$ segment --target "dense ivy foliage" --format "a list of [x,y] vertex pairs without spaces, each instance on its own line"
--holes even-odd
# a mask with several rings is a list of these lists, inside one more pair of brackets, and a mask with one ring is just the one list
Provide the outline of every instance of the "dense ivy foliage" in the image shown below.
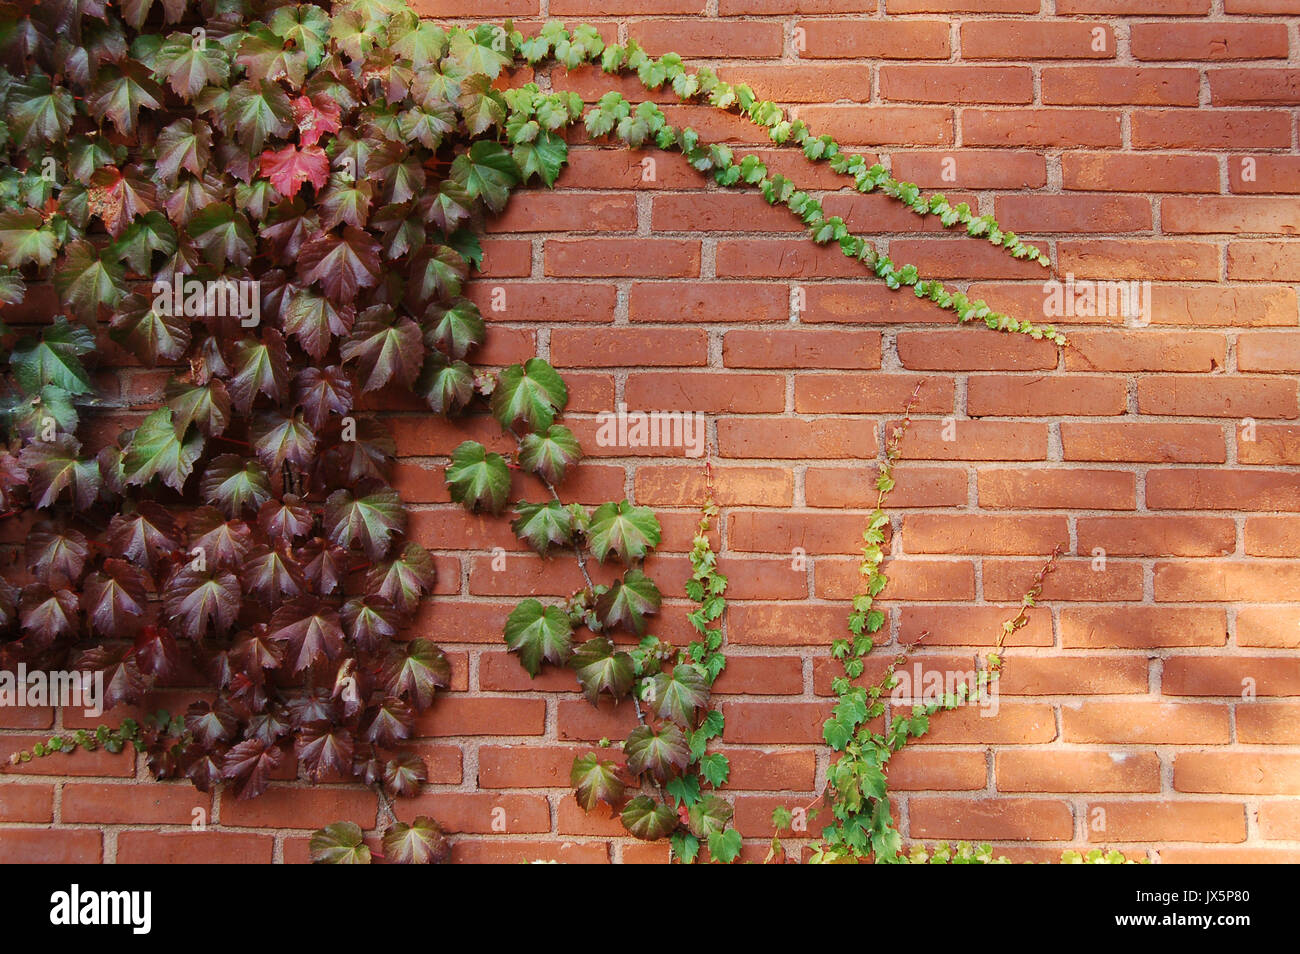
[[[38,751],[137,744],[157,777],[185,776],[203,791],[228,782],[242,798],[260,794],[292,753],[308,779],[359,778],[387,797],[417,792],[426,770],[403,746],[450,673],[437,645],[401,636],[435,582],[434,560],[406,536],[407,512],[389,482],[394,443],[378,421],[357,411],[413,392],[437,415],[491,414],[518,444],[508,456],[467,440],[453,452],[445,476],[454,501],[497,515],[510,507],[513,465],[543,499],[513,503],[513,531],[540,555],[576,558],[587,585],[560,606],[524,599],[509,616],[503,639],[532,675],[548,664],[570,666],[589,700],[630,698],[640,724],[622,744],[625,766],[594,753],[576,760],[571,777],[581,805],[610,804],[637,838],[671,838],[676,857],[732,861],[741,847],[726,799],[727,759],[706,749],[724,727],[709,693],[721,670],[725,580],[707,539],[714,501],[706,499],[687,590],[699,639],[675,648],[648,631],[663,596],[641,566],[662,535],[656,515],[623,499],[591,508],[562,503],[557,489],[582,455],[561,416],[569,396],[563,378],[541,357],[488,374],[470,366],[486,325],[463,291],[480,259],[479,228],[521,185],[553,185],[567,157],[565,129],[580,122],[591,137],[676,151],[721,186],[755,190],[801,219],[814,243],[833,244],[886,284],[991,328],[1063,342],[1056,330],[1011,318],[890,260],[790,180],[668,121],[659,106],[610,92],[586,111],[577,95],[508,84],[513,66],[592,65],[743,116],[814,162],[826,162],[860,193],[879,192],[1027,261],[1047,258],[987,217],[901,182],[739,86],[628,44],[607,46],[594,28],[549,24],[528,38],[508,25],[462,29],[421,21],[398,0],[346,0],[331,7],[264,0],[48,0],[0,7],[0,302],[13,306],[48,283],[58,304],[52,320],[1,329],[9,360],[2,393],[8,443],[0,458],[0,496],[7,514],[36,513],[21,559],[0,578],[0,665],[100,670],[112,704],[148,702],[157,687],[202,685],[212,690],[181,715],[156,714],[116,731],[58,737]],[[867,593],[854,604],[851,638],[833,647],[847,667],[826,741],[845,754],[828,779],[837,821],[824,833],[830,852],[897,854],[876,738],[863,735],[883,692],[850,686],[883,618],[875,607],[887,516],[878,509],[866,534]],[[108,342],[169,376],[145,415],[96,391],[93,364]],[[389,861],[443,860],[448,846],[435,822],[391,817],[382,845]],[[320,860],[367,862],[371,854],[354,823],[319,831],[312,850]],[[608,586],[593,583],[589,562],[622,564],[622,576]],[[883,744],[919,734],[919,716]]]

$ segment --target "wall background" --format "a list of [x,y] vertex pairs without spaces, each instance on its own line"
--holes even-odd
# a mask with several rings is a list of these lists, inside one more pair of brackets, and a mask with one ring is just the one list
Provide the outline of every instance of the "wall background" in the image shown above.
[[[762,859],[772,807],[810,802],[829,756],[819,737],[831,687],[826,647],[842,630],[879,445],[919,381],[926,382],[896,475],[890,633],[906,642],[930,630],[918,659],[930,667],[968,669],[1057,541],[1069,546],[1041,605],[1010,645],[996,719],[968,710],[936,716],[932,732],[897,758],[889,777],[902,832],[913,839],[989,840],[1012,859],[1055,860],[1064,846],[1106,845],[1169,862],[1300,862],[1300,405],[1300,309],[1299,0],[416,0],[428,17],[592,21],[607,35],[710,64],[889,166],[897,177],[964,199],[1052,252],[1053,276],[1153,282],[1150,325],[1109,317],[1065,321],[1070,350],[952,324],[950,315],[868,280],[835,250],[818,250],[796,233],[797,222],[753,195],[723,194],[675,157],[655,152],[655,181],[643,181],[642,153],[580,145],[554,193],[519,194],[494,226],[473,296],[493,324],[480,364],[505,364],[541,353],[564,373],[573,395],[566,418],[591,456],[562,490],[590,504],[627,496],[660,512],[665,542],[646,568],[669,596],[659,633],[687,639],[681,584],[703,486],[702,466],[675,450],[598,448],[595,413],[614,408],[705,411],[723,515],[717,545],[730,586],[728,669],[720,680],[737,823],[751,858]],[[467,435],[506,450],[491,420],[454,425],[386,404],[401,456],[398,490],[416,506],[414,537],[438,555],[439,589],[415,628],[448,649],[456,684],[422,720],[429,794],[398,805],[402,817],[428,812],[457,836],[456,861],[664,861],[668,848],[623,838],[618,821],[582,813],[566,790],[569,763],[595,740],[626,733],[632,709],[589,708],[565,671],[530,680],[500,642],[504,615],[523,593],[566,595],[578,585],[576,566],[523,553],[504,519],[478,518],[448,504],[441,473],[447,453]],[[374,827],[376,799],[361,788],[285,781],[250,803],[150,781],[131,755],[77,754],[0,773],[0,861],[305,861],[310,829],[344,817]],[[858,232],[880,234],[879,248],[1015,314],[1041,321],[1045,271],[934,227],[884,198],[842,193],[825,202]],[[756,143],[765,162],[809,188],[836,189],[838,179],[792,152],[763,149],[754,126],[708,109],[670,106],[670,121],[732,145]],[[78,713],[0,709],[0,760],[61,728],[87,725]],[[555,72],[552,83],[596,98],[615,81],[593,71]],[[128,367],[106,377],[132,399],[157,387],[153,373]],[[808,308],[791,322],[791,289],[803,288]],[[196,806],[213,822],[202,834],[189,829]],[[492,289],[505,288],[506,312],[491,311]],[[507,550],[505,571],[492,570],[493,547]]]

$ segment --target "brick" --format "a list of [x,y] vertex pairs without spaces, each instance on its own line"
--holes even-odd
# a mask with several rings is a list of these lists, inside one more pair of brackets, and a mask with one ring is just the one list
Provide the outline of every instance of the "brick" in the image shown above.
[[459,698],[444,696],[437,705],[421,715],[417,722],[420,733],[425,736],[438,737],[466,735],[493,735],[526,736],[543,734],[545,721],[545,702],[538,699],[481,698]]
[[556,329],[551,336],[552,363],[559,367],[586,367],[703,366],[707,360],[707,335],[702,329],[620,328],[594,330]]
[[[894,473],[898,482],[888,501],[891,508],[946,506],[963,506],[968,498],[967,479],[963,470],[949,467],[933,468],[901,463]],[[877,499],[876,475],[861,468],[825,467],[809,467],[805,472],[805,503],[810,507],[873,507]]]
[[1223,367],[1226,362],[1226,341],[1223,335],[1203,332],[1118,331],[1113,330],[1104,332],[1079,332],[1070,336],[1070,346],[1065,352],[1066,367],[1071,370],[1104,371],[1174,371],[1210,373]]
[[1289,649],[1300,649],[1300,609],[1293,605],[1242,606],[1238,610],[1236,626],[1236,641],[1239,646],[1246,647]]
[[1068,539],[1066,520],[1062,517],[1033,515],[1020,517],[953,514],[909,514],[903,518],[902,536],[907,553],[983,554],[1000,555],[1033,555],[1050,553],[1054,546]]
[[1223,470],[1179,469],[1151,471],[1147,476],[1147,506],[1152,509],[1177,509],[1295,511],[1300,509],[1300,480],[1288,473]]
[[1130,45],[1133,56],[1139,60],[1166,61],[1208,61],[1286,58],[1288,54],[1288,40],[1286,24],[1176,23],[1155,22],[1133,24],[1130,28]]
[[998,196],[995,206],[995,215],[1002,222],[1033,222],[1035,231],[1043,233],[1066,232],[1071,233],[1090,232],[1113,233],[1150,231],[1153,225],[1150,199],[1134,196]]
[[1300,744],[1300,708],[1300,703],[1286,702],[1261,702],[1239,706],[1237,712],[1237,737],[1240,742],[1246,744]]
[[1132,117],[1131,137],[1132,147],[1139,149],[1180,148],[1201,149],[1288,148],[1290,143],[1290,119],[1284,111],[1239,110],[1166,110],[1136,110]]
[[877,450],[877,439],[875,426],[855,418],[818,418],[808,421],[784,418],[749,418],[720,418],[717,423],[719,453],[725,458],[857,458],[873,459]]
[[978,497],[980,506],[985,508],[1082,509],[1129,510],[1136,508],[1136,477],[1131,473],[1109,470],[982,469],[978,475]]
[[1117,702],[1090,701],[1063,705],[1061,711],[1064,742],[1151,745],[1177,744],[1182,745],[1226,744],[1230,739],[1230,713],[1226,706],[1208,703]]
[[1293,555],[1300,547],[1300,516],[1251,516],[1245,522],[1245,553],[1255,556],[1267,556],[1284,557]]
[[956,103],[981,103],[1026,104],[1033,102],[1033,79],[1031,70],[1027,67],[941,66],[887,66],[880,67],[880,95],[885,100],[947,104]]
[[1220,647],[1226,644],[1227,622],[1225,611],[1205,608],[1129,606],[1123,608],[1095,607],[1064,607],[1059,615],[1062,646],[1066,648],[1095,649],[1148,649],[1197,646]]
[[[900,444],[901,457],[911,460],[1045,460],[1047,453],[1047,433],[1045,424],[1015,421],[1010,422],[952,419],[948,421],[912,420]],[[897,428],[897,421],[888,426]]]
[[1208,70],[1213,105],[1234,106],[1259,105],[1294,105],[1300,102],[1300,69],[1264,69],[1242,69]]
[[44,829],[6,829],[0,841],[0,861],[9,864],[97,864],[103,860],[103,835],[100,831]]
[[1152,324],[1240,326],[1245,327],[1289,325],[1296,322],[1296,296],[1293,289],[1280,286],[1257,286],[1207,287],[1157,285],[1152,288]]
[[264,834],[227,832],[223,831],[187,832],[135,831],[123,831],[118,835],[116,861],[120,864],[187,864],[200,857],[204,864],[270,864],[273,858],[274,838]]
[[664,19],[659,20],[631,20],[628,25],[629,32],[653,57],[673,52],[685,57],[734,58],[750,58],[779,57],[785,44],[781,24],[761,21],[716,21],[696,19]]
[[1264,233],[1286,235],[1300,235],[1300,199],[1234,196],[1230,197],[1169,197],[1161,201],[1161,229],[1167,233]]
[[1237,343],[1238,366],[1240,370],[1250,372],[1291,372],[1300,371],[1300,334],[1287,332],[1252,332],[1239,335]]
[[1210,566],[1191,561],[1157,563],[1154,571],[1155,597],[1158,602],[1212,602],[1265,601],[1279,593],[1293,591],[1300,582],[1300,569],[1284,561],[1252,560],[1248,562],[1217,562]]
[[[519,282],[472,282],[466,288],[466,296],[478,306],[484,318],[489,321],[572,322],[608,323],[613,321],[616,298],[615,289],[593,284],[550,282],[543,283]],[[494,310],[494,297],[501,310]],[[501,289],[503,294],[497,295],[496,289]]]
[[855,63],[803,63],[794,71],[786,64],[764,64],[751,62],[739,66],[719,68],[718,74],[724,81],[748,84],[759,98],[781,103],[821,103],[829,101],[868,101],[872,98],[871,67]]
[[[900,616],[900,639],[908,644],[924,637],[925,644],[933,646],[994,646],[1003,633],[1002,623],[1016,616],[1020,606],[972,605],[947,605],[926,604],[903,607]],[[1050,646],[1053,640],[1050,615],[1031,613],[1028,624],[1006,639],[1007,646]]]
[[1228,277],[1233,280],[1252,281],[1296,281],[1300,275],[1300,243],[1288,243],[1257,241],[1239,241],[1230,243],[1228,250]]
[[999,680],[999,692],[1004,695],[1029,696],[1094,695],[1140,695],[1145,693],[1148,684],[1146,660],[1130,656],[1093,656],[1085,658],[1071,656],[1051,657],[1036,656],[1017,660],[1015,666],[1010,666]]
[[[715,502],[724,507],[748,506],[789,507],[793,497],[793,480],[791,472],[786,468],[737,466],[714,467]],[[636,500],[643,506],[697,506],[705,488],[702,466],[642,466],[637,469],[634,482]]]
[[[342,819],[355,821],[364,828],[371,828],[376,817],[377,801],[374,793],[353,787],[331,786],[298,786],[272,785],[259,797],[246,800],[224,799],[220,811],[220,823],[225,826],[315,829]],[[439,706],[450,704],[451,700],[444,697]]]
[[1093,239],[1089,240],[1063,240],[1058,243],[1058,269],[1075,277],[1110,281],[1135,280],[1214,281],[1219,277],[1219,250],[1217,246],[1204,242],[1165,240]]
[[698,411],[708,414],[735,413],[776,413],[784,410],[786,385],[783,375],[722,372],[710,369],[698,372],[669,372],[629,373],[625,385],[624,396],[629,408],[644,409]]
[[718,283],[693,281],[689,283],[659,282],[633,283],[628,298],[628,314],[631,322],[682,323],[691,324],[715,322],[745,323],[789,320],[790,293],[780,285],[737,282]]
[[881,363],[881,335],[873,331],[806,330],[759,331],[737,330],[728,332],[723,336],[723,364],[729,367],[766,369],[771,368],[865,369],[879,368]]
[[1091,802],[1086,809],[1088,818],[1099,817],[1092,814],[1099,809],[1104,811],[1101,824],[1088,824],[1089,842],[1182,841],[1207,842],[1243,842],[1246,838],[1245,808],[1239,803],[1219,802],[1188,802],[1138,801],[1134,802]]
[[1277,155],[1231,156],[1226,160],[1231,191],[1235,193],[1295,193],[1300,190],[1300,156]]
[[876,372],[868,375],[846,374],[799,374],[795,376],[795,411],[802,414],[815,413],[902,413],[911,401],[914,413],[950,413],[954,406],[954,380],[950,378],[927,375],[884,374]]
[[1157,556],[1224,556],[1235,549],[1236,531],[1235,522],[1229,517],[1201,517],[1181,515],[1175,516],[1135,515],[1096,517],[1079,517],[1076,524],[1079,553],[1090,554],[1101,548],[1108,556],[1152,557]]
[[899,360],[905,368],[917,370],[1030,370],[1055,368],[1058,362],[1057,347],[1049,341],[1036,341],[1025,336],[983,334],[977,329],[964,329],[955,331],[901,331],[896,338]]
[[1102,792],[1129,793],[1152,793],[1160,791],[1160,761],[1154,753],[1137,753],[1125,751],[1100,752],[1073,750],[1013,750],[997,753],[994,762],[995,787],[1000,792],[1049,793]]
[[[826,645],[844,625],[845,615],[844,607],[803,602],[789,602],[769,603],[747,602],[732,605],[729,609],[730,643],[734,645],[792,646],[814,646]],[[764,738],[755,740],[741,739],[737,741],[780,741]]]
[[1058,148],[1120,146],[1122,139],[1119,113],[1104,110],[1045,108],[988,110],[971,108],[964,110],[961,118],[963,143],[974,146],[997,146]]
[[719,239],[716,244],[715,270],[719,278],[760,278],[764,279],[860,276],[864,274],[862,265],[846,257],[836,248],[829,246],[814,246],[805,239],[749,239],[741,240]]
[[829,134],[843,145],[886,145],[919,146],[952,145],[955,141],[953,113],[951,109],[932,106],[830,105],[801,105],[792,112],[818,134]]
[[1065,460],[1155,462],[1164,463],[1223,462],[1226,458],[1226,445],[1223,429],[1216,425],[1193,423],[1152,424],[1139,422],[1119,424],[1066,421],[1060,425]]
[[863,20],[849,21],[835,19],[831,20],[801,20],[795,26],[804,31],[807,49],[801,55],[811,58],[849,58],[946,59],[950,51],[948,23],[940,20]]
[[1011,153],[1001,150],[978,150],[964,147],[951,152],[907,151],[892,156],[892,173],[901,181],[914,182],[925,188],[946,189],[955,187],[969,189],[1001,188],[1006,189],[1039,188],[1046,184],[1046,161],[1043,155],[1025,151]]
[[862,283],[815,282],[793,286],[793,290],[803,292],[805,309],[798,315],[800,324],[840,323],[861,324],[864,315],[869,315],[873,323],[887,324],[950,323],[951,315],[930,302],[917,299],[914,294],[902,294],[903,289],[891,290],[883,285],[869,285],[864,287]]
[[1214,193],[1219,190],[1219,165],[1214,157],[1205,155],[1155,154],[1120,154],[1105,152],[1072,152],[1061,155],[1062,188],[1079,191],[1202,192]]
[[1064,801],[1008,798],[1002,799],[971,800],[935,797],[914,797],[909,800],[908,813],[909,821],[908,834],[915,838],[978,840],[999,839],[1032,841],[1039,840],[1066,840],[1073,836],[1074,821],[1070,805]]
[[0,822],[23,822],[45,824],[52,822],[53,816],[54,786],[50,785],[32,784],[14,782],[0,785]]
[[802,222],[783,207],[769,205],[757,194],[734,193],[708,194],[689,193],[683,194],[655,195],[652,200],[651,227],[658,232],[696,231],[753,232],[760,231],[799,232],[803,230]]
[[[150,784],[136,783],[132,785],[79,783],[65,785],[61,803],[61,821],[71,823],[128,824],[135,823],[158,824],[190,824],[197,817],[206,822],[211,814],[212,796],[198,792],[188,782],[166,784]],[[202,815],[195,815],[196,808]]]
[[763,744],[821,742],[823,724],[830,714],[831,706],[827,703],[785,702],[746,702],[742,703],[724,703],[722,709],[725,721],[724,740],[731,743],[739,742]]
[[1043,105],[1115,105],[1196,106],[1199,102],[1200,76],[1196,69],[1171,68],[1094,67],[1071,66],[1067,67],[1043,67],[1041,74]]
[[800,547],[809,554],[847,554],[859,552],[861,545],[861,531],[870,513],[776,512],[753,510],[737,510],[726,515],[728,544],[731,549],[746,552],[789,553]]
[[1162,694],[1176,696],[1223,696],[1239,698],[1249,689],[1260,696],[1300,696],[1300,660],[1284,657],[1193,657],[1179,656],[1165,660],[1162,682]]
[[[1103,567],[1094,559],[1073,559],[1063,558],[1056,561],[1044,581],[1040,601],[1057,601],[1108,602],[1120,600],[1141,601],[1143,588],[1141,567],[1133,562],[1107,561]],[[983,560],[983,591],[985,600],[1018,601],[1032,586],[1038,573],[1044,565],[1045,557],[1031,560]]]
[[1271,378],[1174,375],[1151,375],[1138,380],[1138,410],[1144,414],[1208,417],[1216,418],[1295,419],[1297,415],[1297,382]]
[[[935,601],[972,600],[975,596],[975,575],[973,562],[965,560],[924,560],[912,558],[887,560],[883,569],[888,580],[888,598],[892,600]],[[815,593],[819,598],[849,600],[862,590],[859,565],[855,560],[833,561],[823,557],[815,562]]]
[[1117,54],[1113,28],[1104,24],[1081,22],[1050,22],[1003,20],[969,20],[961,25],[961,50],[963,59],[1090,59],[1113,58]]
[[1229,794],[1300,795],[1300,761],[1291,756],[1248,752],[1199,752],[1195,753],[1179,753],[1173,760],[1174,777],[1173,782],[1175,791],[1202,794]]
[[915,791],[971,791],[984,789],[988,780],[985,753],[944,750],[940,751],[910,747],[897,753],[889,760],[887,773],[890,792]]
[[624,239],[602,237],[598,239],[548,239],[545,246],[545,274],[556,276],[583,276],[678,277],[699,275],[700,249],[698,242],[683,240],[632,238]]
[[638,226],[634,196],[624,194],[612,195],[601,193],[582,194],[571,192],[559,193],[524,192],[512,198],[503,213],[490,220],[487,230],[498,232],[584,232],[633,231]]

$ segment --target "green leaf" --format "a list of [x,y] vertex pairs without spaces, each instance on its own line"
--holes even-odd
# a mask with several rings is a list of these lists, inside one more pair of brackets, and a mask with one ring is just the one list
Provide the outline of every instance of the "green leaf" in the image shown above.
[[597,599],[596,611],[603,627],[607,629],[622,626],[640,635],[644,633],[647,623],[646,617],[657,613],[661,603],[661,595],[656,585],[637,568],[627,571],[622,580],[616,582]]
[[519,461],[521,466],[540,475],[543,479],[552,484],[559,484],[563,479],[568,468],[581,458],[581,449],[572,432],[562,425],[550,425],[543,434],[529,433],[521,438]]
[[203,449],[205,439],[197,431],[186,439],[178,439],[173,421],[171,408],[163,407],[149,415],[134,432],[124,454],[123,465],[126,484],[146,484],[157,475],[163,482],[177,491],[181,491]]
[[689,748],[683,730],[674,723],[667,723],[656,729],[650,725],[639,726],[628,735],[624,748],[628,758],[628,768],[634,775],[647,774],[660,783],[665,783],[689,764]]
[[6,117],[11,127],[13,140],[19,148],[24,150],[66,140],[74,117],[74,103],[71,91],[62,84],[55,87],[48,76],[36,72],[24,79],[14,78],[8,92]]
[[371,864],[371,854],[369,848],[364,844],[362,831],[359,826],[352,822],[338,822],[313,832],[309,846],[312,863],[325,864]]
[[516,506],[517,518],[510,524],[517,537],[525,542],[541,555],[546,556],[553,547],[562,547],[571,544],[573,533],[573,512],[558,501],[552,500],[541,505],[520,501]]
[[550,132],[542,131],[533,141],[517,143],[512,150],[513,157],[521,173],[521,181],[525,182],[535,176],[549,187],[554,185],[567,159],[568,147],[564,139]]
[[15,268],[34,263],[41,269],[53,262],[60,242],[54,232],[44,227],[44,218],[38,211],[28,210],[0,212],[0,253],[5,265]]
[[691,832],[701,839],[709,839],[714,833],[723,831],[734,816],[734,810],[729,802],[718,796],[710,794],[703,797],[689,809],[689,825]]
[[708,844],[710,855],[713,861],[725,864],[733,862],[739,855],[742,845],[741,835],[736,829],[732,828],[713,832],[709,835]]
[[644,558],[649,549],[659,544],[661,537],[660,525],[652,510],[632,505],[628,500],[616,504],[612,502],[603,504],[593,513],[589,537],[589,544],[593,554],[602,564],[612,551],[623,563],[631,563]]
[[706,677],[697,667],[687,663],[678,663],[669,674],[661,672],[653,678],[651,700],[656,706],[655,711],[660,718],[669,719],[688,729],[694,725],[695,711],[708,705],[710,692]]
[[392,863],[405,864],[439,864],[450,860],[451,846],[437,823],[426,816],[418,816],[410,825],[400,822],[395,823],[385,833],[382,840],[385,859]]
[[61,316],[56,318],[51,326],[43,330],[39,340],[28,338],[21,340],[15,347],[9,359],[18,384],[27,394],[34,394],[47,385],[54,385],[72,394],[85,394],[92,390],[90,378],[78,358],[95,350],[94,336],[83,326],[70,324]]
[[626,805],[621,814],[623,824],[629,833],[638,839],[650,841],[662,839],[672,832],[677,826],[679,821],[677,813],[671,806],[641,794],[634,798]]
[[576,800],[585,811],[591,812],[599,801],[604,801],[614,809],[622,803],[625,796],[626,786],[619,777],[617,767],[612,761],[602,761],[593,752],[574,759],[570,775],[570,782],[575,791]]
[[479,199],[493,211],[498,212],[504,207],[511,190],[521,179],[521,171],[509,152],[500,143],[480,140],[472,145],[468,151],[457,156],[450,169],[450,178],[462,186],[471,198]]
[[632,659],[628,653],[616,650],[613,644],[606,637],[595,637],[579,645],[569,660],[569,665],[574,669],[588,701],[595,705],[601,692],[606,692],[617,700],[629,693],[634,677],[634,667]]
[[82,317],[94,319],[100,306],[112,308],[126,296],[125,268],[122,262],[113,257],[110,248],[98,249],[86,241],[77,241],[67,247],[64,261],[54,277],[55,287],[62,301],[66,302]]
[[531,676],[536,676],[544,659],[559,665],[567,661],[571,652],[572,626],[567,615],[558,607],[544,606],[536,598],[523,600],[510,614],[505,625],[505,641],[510,651],[518,653],[522,665]]
[[535,432],[548,428],[554,420],[556,413],[567,404],[568,392],[563,380],[550,364],[539,358],[531,358],[523,365],[511,365],[500,373],[491,401],[491,411],[504,428],[522,425]]
[[511,478],[505,461],[499,454],[487,452],[481,443],[466,440],[453,451],[451,462],[445,470],[445,477],[453,500],[460,503],[470,510],[485,509],[494,514],[499,514],[504,507],[509,493]]
[[397,492],[385,486],[357,498],[350,489],[339,489],[326,499],[323,518],[326,533],[333,542],[344,547],[360,545],[371,560],[379,559],[386,553],[393,535],[404,531],[408,515]]

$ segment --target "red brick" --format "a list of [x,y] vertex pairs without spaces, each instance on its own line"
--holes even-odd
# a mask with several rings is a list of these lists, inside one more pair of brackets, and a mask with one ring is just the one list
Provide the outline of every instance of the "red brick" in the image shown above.
[[204,864],[270,864],[273,858],[274,841],[269,835],[218,831],[196,832],[132,831],[123,831],[118,835],[116,861],[120,864],[189,864],[200,858]]
[[1157,462],[1161,463],[1224,462],[1226,458],[1226,443],[1222,427],[1210,424],[1190,423],[1153,424],[1140,422],[1124,423],[1067,422],[1060,425],[1065,460]]
[[1290,121],[1285,111],[1221,110],[1137,110],[1132,117],[1131,142],[1137,149],[1158,148],[1227,149],[1258,148],[1288,148],[1290,143]]
[[1125,751],[1097,752],[1082,750],[1015,750],[997,753],[994,763],[995,786],[999,792],[1056,793],[1095,792],[1151,793],[1160,791],[1160,761],[1154,753],[1137,753]]
[[[1192,802],[1139,801],[1135,802],[1091,802],[1086,809],[1088,841],[1099,843],[1150,841],[1240,842],[1246,840],[1246,821],[1244,808],[1240,803],[1217,802]],[[1092,824],[1097,809],[1104,810],[1104,823]]]
[[1089,556],[1099,549],[1109,556],[1224,556],[1235,549],[1236,529],[1234,521],[1227,517],[1212,517],[1137,515],[1099,517],[1080,517],[1077,521],[1077,536],[1079,553]]
[[1252,657],[1234,656],[1221,658],[1179,656],[1165,660],[1162,681],[1162,694],[1169,696],[1223,696],[1241,698],[1246,691],[1261,696],[1300,696],[1300,660],[1286,657]]
[[1046,105],[1113,105],[1196,106],[1199,102],[1200,77],[1197,70],[1181,68],[1075,67],[1044,67],[1041,74],[1042,102]]
[[1061,706],[1064,742],[1154,745],[1171,744],[1224,744],[1230,740],[1230,714],[1227,707],[1219,704],[1201,703],[1114,702],[1093,701]]
[[978,146],[1045,147],[1050,148],[1120,146],[1122,138],[1119,114],[1110,111],[1083,109],[1036,108],[995,110],[965,109],[961,117],[963,144]]
[[948,23],[941,20],[833,20],[802,20],[795,27],[804,31],[807,49],[802,55],[811,58],[882,58],[905,59],[943,59],[948,57],[950,50]]
[[96,864],[103,860],[103,837],[102,832],[87,830],[31,829],[6,829],[0,839],[0,861],[9,864]]
[[1174,375],[1151,375],[1138,380],[1138,408],[1142,414],[1192,416],[1217,418],[1294,419],[1298,416],[1296,381],[1272,378]]
[[1053,547],[1068,540],[1066,522],[1063,517],[1033,515],[1020,517],[952,514],[909,514],[903,518],[902,538],[908,553],[931,553],[1013,555],[1049,554]]
[[876,331],[806,330],[758,331],[737,330],[727,332],[723,339],[723,364],[728,367],[755,368],[873,369],[881,365],[881,335]]
[[1300,794],[1300,760],[1290,756],[1262,753],[1234,752],[1177,753],[1173,761],[1175,791],[1202,794],[1240,794],[1293,795]]
[[1047,22],[992,19],[967,21],[961,24],[961,51],[964,59],[1088,59],[1115,58],[1116,44],[1113,30],[1109,25],[1081,22]]
[[552,238],[545,243],[545,274],[557,276],[588,276],[677,277],[699,275],[700,249],[698,241],[635,238],[563,239]]
[[1198,607],[1193,608],[1140,606],[1120,607],[1066,607],[1061,610],[1060,623],[1062,645],[1066,648],[1105,649],[1151,649],[1167,647],[1224,646],[1227,636],[1227,620],[1224,611]]
[[915,838],[979,840],[1000,839],[1033,841],[1038,840],[1065,840],[1072,837],[1074,828],[1073,813],[1067,802],[1042,799],[992,799],[976,801],[961,799],[930,797],[914,797],[909,800],[908,810],[909,822],[908,834]]
[[880,95],[885,100],[947,104],[956,103],[981,103],[1026,104],[1033,102],[1033,77],[1029,67],[937,66],[890,66],[880,67]]
[[1062,470],[985,468],[978,473],[978,498],[981,507],[995,509],[1064,509],[1132,510],[1136,508],[1136,478],[1132,473],[1110,470]]
[[1062,185],[1065,189],[1085,191],[1198,192],[1219,192],[1219,164],[1212,156],[1167,154],[1148,155],[1101,152],[1070,152],[1061,156]]
[[790,312],[790,293],[781,285],[735,282],[723,283],[705,282],[675,283],[667,282],[639,283],[632,284],[628,299],[629,319],[634,322],[679,323],[788,321]]
[[1140,60],[1177,61],[1205,61],[1286,58],[1288,54],[1288,32],[1285,24],[1195,23],[1176,23],[1154,22],[1133,24],[1130,28],[1130,43],[1133,56]]

